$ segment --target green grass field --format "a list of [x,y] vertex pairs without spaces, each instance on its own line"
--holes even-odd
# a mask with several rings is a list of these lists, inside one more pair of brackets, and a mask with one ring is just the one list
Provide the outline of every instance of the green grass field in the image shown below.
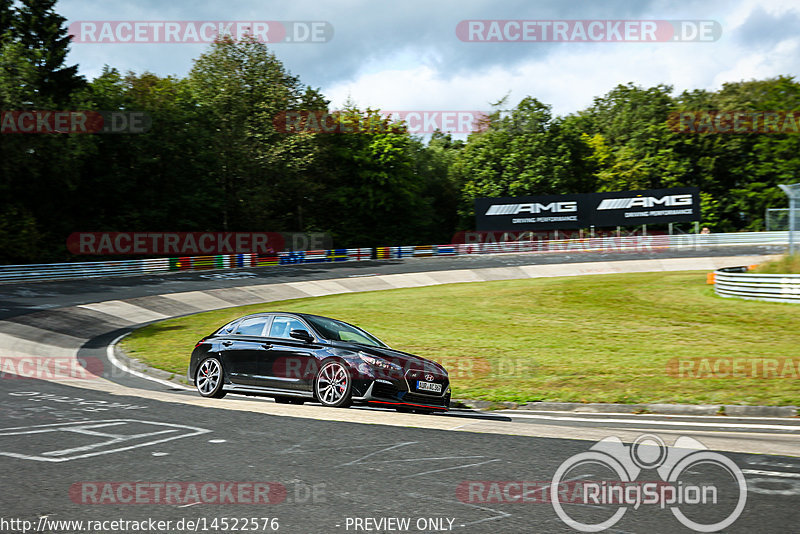
[[441,362],[450,370],[454,397],[500,401],[655,402],[800,405],[800,378],[781,368],[785,378],[681,378],[667,371],[673,358],[751,358],[779,359],[800,357],[800,305],[718,298],[706,283],[706,272],[677,272],[553,278],[472,283],[327,296],[240,307],[169,320],[140,329],[124,340],[123,347],[129,354],[156,367],[183,375],[194,343],[224,323],[243,314],[261,311],[300,311],[334,317],[362,326],[393,347]]

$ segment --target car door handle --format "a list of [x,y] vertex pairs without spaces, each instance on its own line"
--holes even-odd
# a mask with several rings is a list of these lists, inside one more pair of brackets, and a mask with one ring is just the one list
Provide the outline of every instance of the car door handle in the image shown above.
[[227,347],[228,346],[232,345],[234,343],[231,341],[224,341],[223,340],[222,345]]
[[273,346],[274,345],[267,343],[265,343],[261,345],[261,347],[268,350],[272,348]]

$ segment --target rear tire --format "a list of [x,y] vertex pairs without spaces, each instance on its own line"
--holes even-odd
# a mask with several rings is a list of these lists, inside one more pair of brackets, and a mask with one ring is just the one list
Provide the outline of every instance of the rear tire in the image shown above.
[[221,361],[215,357],[210,357],[203,360],[198,366],[195,375],[195,385],[197,390],[201,396],[209,398],[222,398],[227,394],[223,389],[224,375]]

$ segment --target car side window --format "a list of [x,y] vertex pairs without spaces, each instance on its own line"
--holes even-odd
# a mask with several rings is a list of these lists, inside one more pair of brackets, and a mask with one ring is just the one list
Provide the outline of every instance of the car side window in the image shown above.
[[218,330],[218,334],[223,335],[227,334],[231,334],[240,321],[240,319],[237,319],[233,321],[222,327]]
[[233,334],[243,335],[262,336],[267,319],[266,317],[255,317],[242,320],[236,328]]
[[309,329],[300,321],[294,318],[278,316],[274,318],[270,331],[269,337],[282,338],[290,338],[290,334],[291,330],[303,330],[308,331]]

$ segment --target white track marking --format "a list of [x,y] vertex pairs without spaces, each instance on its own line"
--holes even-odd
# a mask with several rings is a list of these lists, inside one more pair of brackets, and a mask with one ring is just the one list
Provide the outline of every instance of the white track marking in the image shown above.
[[[35,461],[60,462],[103,455],[135,449],[187,437],[197,436],[211,431],[206,429],[184,425],[160,422],[130,419],[117,419],[96,421],[69,423],[62,423],[0,429],[0,437],[30,434],[40,435],[44,432],[64,432],[80,434],[93,437],[108,438],[104,441],[73,448],[44,452],[37,454],[25,454],[0,450],[0,456],[4,456]],[[115,434],[96,432],[94,429],[128,424],[151,425],[168,428],[162,431],[133,434]],[[113,446],[141,438],[151,438],[169,433],[173,434],[182,430],[186,432],[171,436],[106,450],[74,455],[67,457],[66,455],[107,446]]]
[[[522,414],[544,414],[563,415],[572,414],[582,417],[586,417],[595,416],[599,418],[608,416],[638,418],[666,417],[677,418],[712,419],[713,418],[728,420],[746,420],[750,419],[782,421],[793,421],[792,417],[758,417],[703,415],[676,414],[658,413],[642,413],[594,412],[559,411],[555,410],[536,410],[515,409],[511,410],[498,410],[487,413],[510,415],[517,413]],[[451,412],[464,411],[470,414],[470,410],[464,410],[450,409]]]
[[130,334],[129,333],[123,334],[114,339],[107,347],[107,359],[116,367],[127,373],[137,377],[156,382],[170,387],[188,391],[192,391],[194,388],[189,388],[182,385],[165,380],[153,377],[131,369],[117,359],[114,354],[114,349],[117,343],[123,338]]
[[612,423],[635,424],[648,424],[666,426],[686,426],[716,428],[726,428],[764,430],[768,429],[791,430],[800,431],[800,426],[755,424],[749,423],[730,423],[696,422],[662,421],[647,419],[633,421],[626,419],[611,418],[611,419],[594,418],[576,417],[563,417],[544,415],[519,414],[512,417],[514,419],[534,419],[558,421],[579,422]]
[[796,478],[800,479],[800,473],[779,472],[773,471],[756,470],[748,469],[741,469],[742,473],[747,474],[773,477],[784,478]]
[[81,304],[76,307],[94,311],[122,319],[135,324],[166,319],[170,316],[120,300],[110,300],[105,302]]

